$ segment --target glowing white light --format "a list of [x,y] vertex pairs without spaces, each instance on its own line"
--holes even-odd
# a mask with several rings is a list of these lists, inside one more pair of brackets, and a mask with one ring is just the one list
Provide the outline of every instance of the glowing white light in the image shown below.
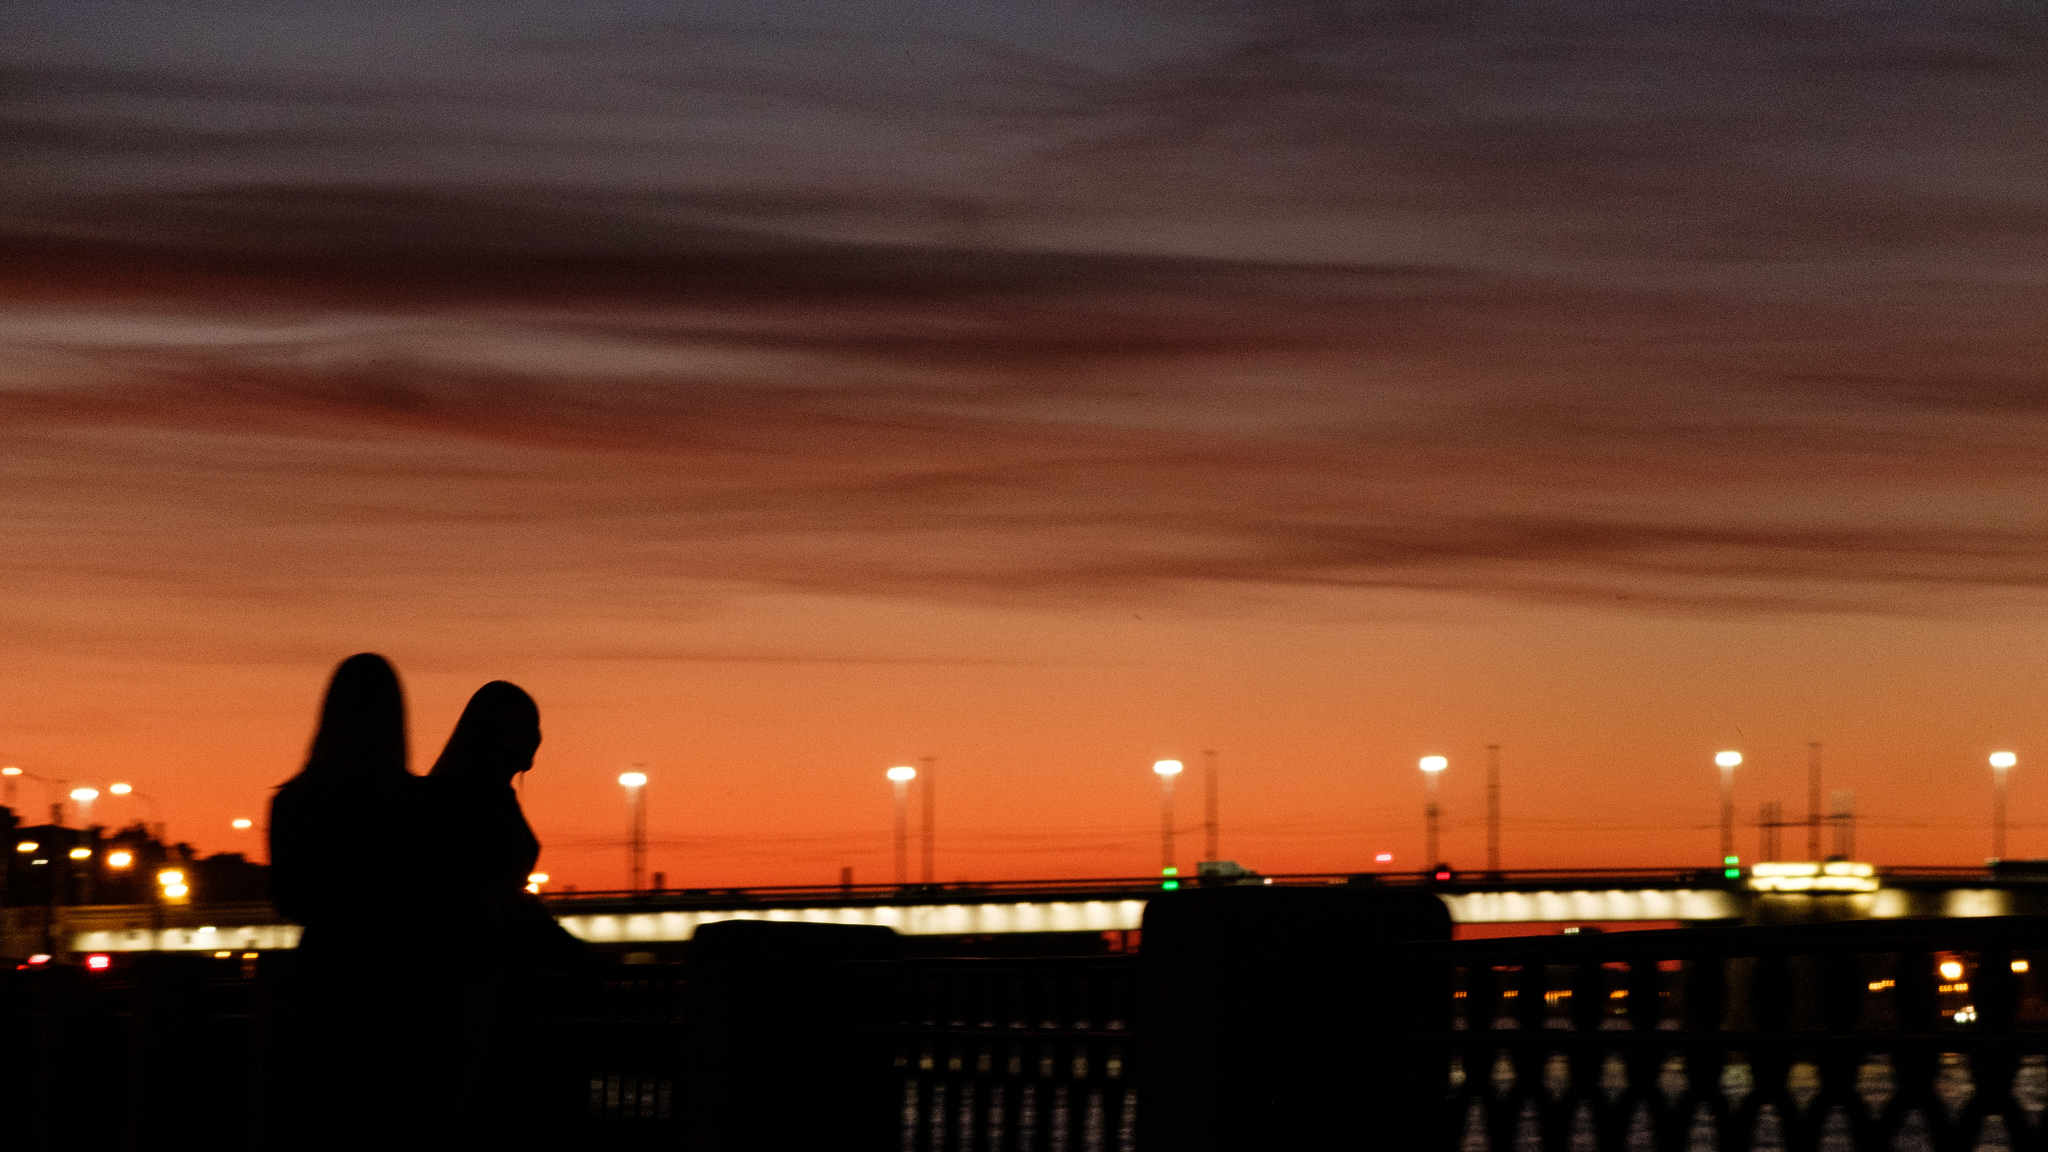
[[1717,753],[1714,758],[1715,764],[1723,769],[1737,767],[1743,763],[1742,753],[1730,750]]
[[905,783],[914,779],[917,774],[914,768],[907,766],[896,766],[888,769],[886,775],[889,780],[896,783]]
[[68,854],[70,859],[79,860],[88,859],[92,854],[91,849],[83,847],[77,847],[70,850]]
[[97,799],[100,794],[98,790],[88,787],[81,787],[73,790],[70,794],[70,799],[83,803],[90,802]]
[[2004,769],[2013,767],[2017,761],[2016,755],[2009,751],[1999,751],[1991,754],[1989,758],[1990,765],[1995,768]]
[[182,884],[166,885],[163,890],[165,896],[172,898],[180,898],[186,896],[189,890],[188,887]]
[[1382,863],[1391,862],[1393,859],[1393,853],[1377,853],[1374,861]]
[[110,957],[105,954],[94,954],[87,957],[86,962],[88,969],[96,971],[109,969],[110,965]]
[[231,822],[231,826],[236,829],[250,829],[253,825],[252,820],[245,818],[237,818]]
[[1965,970],[1961,963],[1954,961],[1945,961],[1940,964],[1938,970],[1942,978],[1953,981],[1961,978]]
[[1163,777],[1170,777],[1180,774],[1183,770],[1183,763],[1177,760],[1167,759],[1156,761],[1153,766],[1153,771]]
[[1448,758],[1438,755],[1424,756],[1419,763],[1420,769],[1425,772],[1440,772],[1446,769],[1448,765]]
[[185,877],[181,871],[167,870],[158,873],[157,879],[159,883],[167,888],[183,885]]
[[40,848],[39,842],[23,840],[16,845],[16,852],[25,854],[34,852]]
[[109,792],[115,795],[127,795],[133,791],[132,786],[126,783],[116,783],[109,786]]
[[617,779],[620,784],[629,788],[644,786],[647,782],[647,774],[637,771],[622,773]]
[[4,767],[0,767],[0,775],[9,776],[17,776],[23,774],[23,770],[16,766],[8,766]]
[[543,872],[534,872],[529,875],[528,882],[534,884],[544,884],[549,882],[550,876]]
[[107,856],[106,861],[109,867],[116,868],[126,868],[134,862],[132,853],[125,851],[116,851]]

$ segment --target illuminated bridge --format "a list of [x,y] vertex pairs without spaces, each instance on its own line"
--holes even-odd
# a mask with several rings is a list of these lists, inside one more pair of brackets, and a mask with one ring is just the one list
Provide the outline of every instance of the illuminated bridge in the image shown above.
[[[1191,884],[1354,885],[1425,888],[1441,897],[1464,936],[1553,931],[1574,926],[1614,929],[1928,916],[1977,917],[2048,912],[2048,867],[2017,862],[1985,868],[1878,868],[1848,862],[1760,865],[1731,880],[1718,871],[1632,869],[1449,874],[1373,873],[1189,878]],[[750,919],[889,927],[938,953],[971,940],[980,948],[1022,952],[1125,951],[1161,881],[1154,877],[1071,881],[702,889],[549,895],[546,904],[568,931],[608,951],[663,953],[709,922]],[[271,950],[295,946],[299,932],[261,904],[176,906],[87,906],[60,909],[59,937],[75,952]],[[11,954],[26,955],[42,937],[41,909],[10,909],[6,928]]]

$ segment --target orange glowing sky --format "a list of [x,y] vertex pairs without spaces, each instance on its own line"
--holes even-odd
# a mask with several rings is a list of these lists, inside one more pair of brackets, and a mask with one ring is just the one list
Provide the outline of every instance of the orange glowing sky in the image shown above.
[[[1221,756],[1224,855],[1270,873],[1421,865],[1419,755],[1444,753],[1449,859],[1479,864],[1482,747],[1503,745],[1509,867],[1706,864],[1715,855],[1715,749],[1743,749],[1738,805],[1803,812],[1806,743],[1824,743],[1829,787],[1857,792],[1860,855],[1885,863],[1973,863],[1988,851],[1989,751],[2015,749],[2013,853],[2048,855],[2034,762],[2048,671],[2048,337],[2048,103],[2035,79],[2044,18],[2027,4],[1972,0],[1933,17],[1845,4],[1689,6],[1573,0],[1479,17],[1429,3],[806,4],[366,4],[348,16],[250,0],[235,7],[37,0],[0,44],[11,104],[0,134],[25,161],[0,172],[0,760],[77,784],[129,779],[203,849],[260,851],[260,832],[234,833],[302,757],[326,670],[353,650],[384,652],[407,679],[422,767],[476,684],[513,678],[540,700],[547,740],[524,793],[557,884],[623,881],[621,769],[647,766],[655,866],[679,887],[888,879],[891,763],[938,758],[941,879],[1137,874],[1157,866],[1157,757]],[[1198,845],[1199,781],[1183,785],[1184,862]],[[144,815],[139,801],[104,799],[96,819]]]

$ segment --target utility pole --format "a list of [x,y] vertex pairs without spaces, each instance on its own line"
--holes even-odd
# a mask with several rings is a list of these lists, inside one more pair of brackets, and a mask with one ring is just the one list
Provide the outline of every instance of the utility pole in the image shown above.
[[922,823],[921,865],[922,883],[927,886],[935,884],[935,757],[922,757],[921,811]]
[[1808,799],[1808,836],[1807,859],[1815,861],[1822,859],[1821,849],[1822,807],[1822,744],[1813,741],[1809,744]]
[[1217,760],[1215,750],[1204,750],[1205,764],[1204,852],[1203,861],[1215,861],[1220,859],[1219,838],[1219,814]]
[[1853,859],[1855,855],[1855,793],[1851,790],[1835,790],[1831,797],[1831,813],[1830,820],[1833,827],[1833,854],[1846,859]]
[[1490,874],[1498,874],[1501,870],[1500,847],[1500,784],[1499,745],[1490,743],[1487,747],[1487,835],[1486,847],[1487,869]]

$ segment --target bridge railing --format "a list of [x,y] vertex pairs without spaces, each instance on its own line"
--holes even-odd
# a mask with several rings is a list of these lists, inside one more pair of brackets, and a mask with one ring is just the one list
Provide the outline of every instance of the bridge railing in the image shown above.
[[[1156,903],[1140,954],[1040,959],[897,959],[886,930],[755,923],[708,932],[689,965],[620,965],[546,1021],[552,1148],[889,1150],[893,1152],[1205,1152],[1252,1147],[1346,1147],[1397,1152],[1993,1152],[2048,1149],[2048,918],[1845,923],[1448,941],[1395,892],[1221,889]],[[14,1150],[290,1147],[269,1109],[274,987],[262,971],[200,957],[162,955],[128,970],[0,972],[0,1145]]]
[[1416,948],[1450,968],[1453,1012],[1441,1145],[1464,1152],[1626,1149],[1630,1152],[1805,1152],[1995,1150],[2048,1147],[2048,921],[2031,918],[1876,922],[1491,940]]

